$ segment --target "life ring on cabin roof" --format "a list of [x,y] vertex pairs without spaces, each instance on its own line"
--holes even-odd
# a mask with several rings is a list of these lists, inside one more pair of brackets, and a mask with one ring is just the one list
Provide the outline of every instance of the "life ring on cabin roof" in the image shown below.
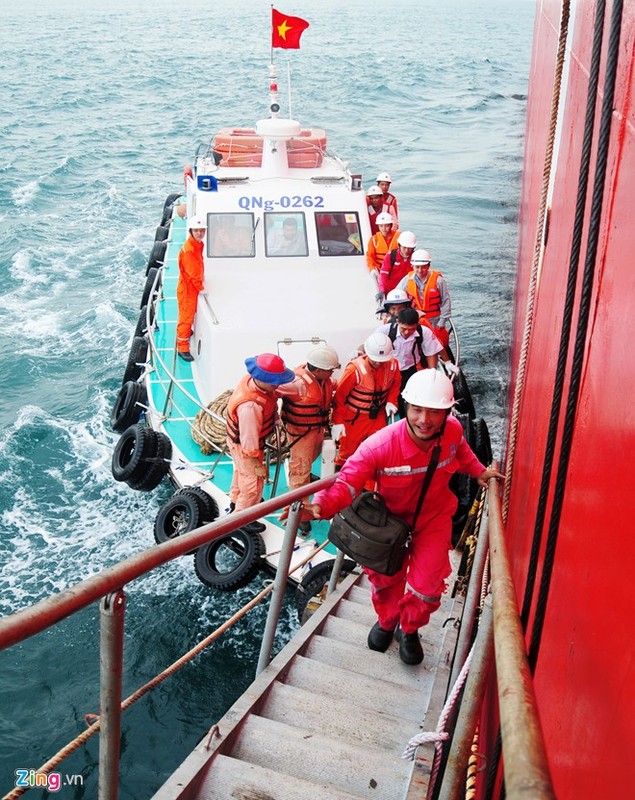
[[230,534],[215,540],[199,548],[194,555],[194,566],[197,577],[207,586],[224,591],[233,591],[248,585],[259,572],[262,557],[266,551],[264,542],[259,533],[250,533],[240,528]]

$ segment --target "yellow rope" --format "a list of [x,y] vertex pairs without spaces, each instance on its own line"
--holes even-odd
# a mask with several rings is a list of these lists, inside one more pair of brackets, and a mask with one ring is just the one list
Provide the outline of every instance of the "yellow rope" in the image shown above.
[[[163,671],[138,689],[121,703],[121,711],[125,710],[148,692],[191,660],[263,600],[273,589],[273,582],[259,592],[256,596],[209,635]],[[35,771],[39,773],[48,773],[82,745],[100,729],[99,715],[87,714],[86,718],[96,719],[87,729],[76,737]],[[289,577],[309,561],[328,544],[328,540],[315,548],[288,573]],[[2,798],[2,800],[14,800],[33,787],[16,787]]]
[[516,450],[516,443],[529,349],[532,334],[535,301],[539,274],[543,255],[543,245],[547,207],[547,202],[552,166],[554,145],[558,119],[558,111],[566,46],[570,4],[569,0],[563,0],[557,59],[553,83],[549,131],[543,169],[542,188],[535,238],[534,253],[528,291],[520,357],[517,368],[505,470],[506,476],[502,507],[503,522],[506,522],[513,475],[513,468]]

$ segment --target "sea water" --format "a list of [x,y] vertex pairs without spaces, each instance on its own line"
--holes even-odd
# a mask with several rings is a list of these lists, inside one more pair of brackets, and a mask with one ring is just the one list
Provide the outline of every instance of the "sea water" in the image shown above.
[[[109,461],[118,436],[109,429],[109,413],[119,388],[144,281],[144,270],[166,194],[181,190],[183,165],[191,163],[196,146],[222,126],[250,126],[267,115],[270,7],[264,0],[219,3],[200,0],[34,0],[0,6],[0,233],[2,402],[0,406],[0,614],[12,613],[152,545],[154,515],[171,492],[167,482],[150,494],[134,492],[112,480]],[[502,445],[527,80],[534,8],[531,0],[404,0],[396,4],[377,0],[279,1],[279,9],[310,21],[300,50],[274,52],[285,111],[288,65],[291,77],[291,111],[304,126],[326,128],[330,144],[370,186],[379,170],[391,172],[403,229],[412,229],[448,280],[462,346],[462,359],[479,415],[487,419],[497,453]],[[0,655],[0,793],[14,787],[17,770],[34,770],[84,728],[84,714],[98,712],[98,609],[92,607]],[[127,711],[123,718],[121,797],[148,798],[252,679],[265,612],[259,608],[222,640]],[[132,692],[204,636],[252,594],[251,587],[231,595],[211,592],[195,578],[190,558],[184,558],[127,587],[124,696]],[[96,737],[56,768],[70,779],[60,797],[96,797],[98,742]],[[294,609],[287,608],[277,646],[296,628]],[[48,796],[41,788],[28,796]]]

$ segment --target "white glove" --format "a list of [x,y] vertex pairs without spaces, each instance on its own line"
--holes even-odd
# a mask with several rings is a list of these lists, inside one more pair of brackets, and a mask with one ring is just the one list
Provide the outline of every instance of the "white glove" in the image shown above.
[[372,269],[370,272],[371,277],[376,281],[378,281],[379,277],[379,271],[376,269]]
[[398,410],[397,406],[396,406],[392,403],[388,402],[387,404],[386,402],[386,412],[389,416],[397,414]]
[[457,375],[460,371],[459,367],[450,361],[444,361],[443,364],[444,369],[451,375]]
[[336,423],[331,425],[331,436],[334,442],[338,442],[342,435],[344,431],[344,425],[340,423]]

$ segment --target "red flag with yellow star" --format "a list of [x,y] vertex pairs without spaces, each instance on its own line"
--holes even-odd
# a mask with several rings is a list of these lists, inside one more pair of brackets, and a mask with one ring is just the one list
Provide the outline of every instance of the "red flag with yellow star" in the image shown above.
[[309,27],[309,22],[301,18],[285,15],[278,11],[272,7],[272,48],[300,49],[300,38],[303,31]]

